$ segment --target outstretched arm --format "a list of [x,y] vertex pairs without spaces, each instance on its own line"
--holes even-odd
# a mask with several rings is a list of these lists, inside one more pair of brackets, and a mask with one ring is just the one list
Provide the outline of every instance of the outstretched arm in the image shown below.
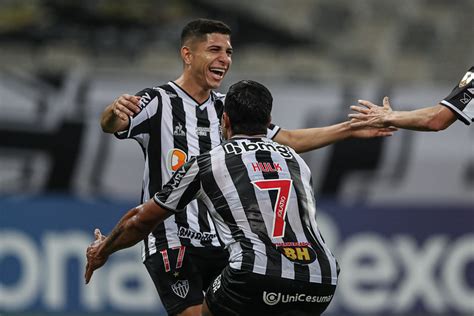
[[279,143],[292,147],[296,152],[301,153],[320,148],[351,137],[364,138],[391,136],[396,129],[388,127],[386,128],[366,128],[352,127],[349,121],[323,127],[291,130],[282,130],[275,136],[274,140]]
[[115,252],[122,249],[129,248],[145,238],[154,228],[172,213],[164,209],[155,202],[153,198],[144,203],[128,211],[122,218],[112,231],[108,237],[103,236],[97,228],[95,231],[95,236],[96,240],[88,247],[86,252],[87,260],[85,279],[86,284],[89,283],[94,271],[104,265],[110,255]]
[[375,127],[384,127],[393,126],[401,128],[422,131],[439,131],[447,128],[457,119],[468,125],[474,120],[471,114],[464,111],[474,97],[474,66],[471,66],[458,84],[452,89],[451,93],[435,106],[425,107],[416,110],[408,111],[392,111],[388,97],[383,98],[383,106],[378,106],[369,101],[363,100],[359,100],[359,106],[351,106],[351,109],[357,112],[349,115],[351,122],[351,126],[356,127],[368,126]]
[[438,131],[443,130],[450,126],[457,118],[452,111],[446,107],[440,104],[433,106],[410,111],[393,111],[390,105],[389,98],[384,96],[383,102],[383,106],[376,105],[369,101],[363,100],[359,100],[359,106],[351,106],[351,109],[359,113],[348,114],[351,119],[351,126],[356,127],[387,127],[391,126],[408,129],[422,131]]
[[125,130],[128,126],[129,121],[129,117],[133,116],[136,113],[140,112],[140,108],[139,104],[140,100],[140,97],[126,94],[123,94],[106,107],[102,114],[100,123],[103,131],[107,133],[113,133]]

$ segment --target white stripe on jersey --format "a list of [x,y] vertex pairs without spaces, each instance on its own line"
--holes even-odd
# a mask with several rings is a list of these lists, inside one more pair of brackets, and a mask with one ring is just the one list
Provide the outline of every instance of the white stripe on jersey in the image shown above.
[[[145,121],[150,117],[151,117],[157,113],[158,105],[158,100],[159,99],[155,98],[150,101],[147,106],[132,119],[129,120],[130,124],[129,128],[127,132],[127,137],[130,137],[130,134],[134,127]],[[146,148],[145,145],[144,139],[144,135],[148,135],[143,133],[138,135],[134,136],[135,139]],[[145,144],[148,145],[148,143]]]
[[[185,112],[186,128],[186,138],[188,149],[188,162],[192,157],[200,155],[199,137],[197,137],[198,119],[195,111],[207,109],[209,124],[210,122],[210,133],[212,148],[220,144],[219,121],[217,114],[213,105],[213,100],[211,96],[209,98],[205,103],[198,106],[195,101],[192,99],[177,86],[172,82],[169,84],[174,88],[178,95],[183,101],[183,108]],[[201,231],[199,223],[199,209],[197,201],[193,200],[187,207],[186,212],[189,229],[197,233]],[[207,216],[211,233],[215,233],[214,224],[208,213]],[[201,241],[194,239],[190,239],[191,244],[196,247],[202,247]],[[212,246],[221,246],[217,238],[212,238]],[[162,182],[164,184],[169,180]]]
[[[308,204],[307,208],[309,212],[309,217],[312,229],[316,234],[317,239],[324,249],[330,265],[331,272],[332,284],[337,284],[337,267],[335,258],[326,244],[322,239],[320,234],[316,220],[316,207],[313,188],[309,184],[311,183],[308,181],[302,181],[303,183],[306,195],[308,198],[306,202]],[[302,178],[310,178],[311,172],[306,164],[302,158],[298,155],[294,155],[300,166],[301,170]],[[310,281],[315,282],[321,282],[321,279],[315,278],[313,274],[311,274]],[[321,272],[319,268],[319,276],[321,276]]]
[[218,113],[216,111],[215,107],[211,106],[207,106],[208,117],[211,118],[215,117],[219,119],[214,122],[210,122],[210,135],[212,146],[213,149],[221,143],[220,122],[220,118],[218,117]]
[[[255,254],[255,262],[253,270],[254,273],[265,274],[266,268],[266,252],[264,244],[260,241],[258,236],[252,232],[244,210],[238,195],[236,195],[237,190],[234,185],[230,175],[227,169],[222,167],[225,165],[225,154],[224,150],[216,150],[213,155],[210,156],[211,160],[213,176],[224,197],[228,204],[235,222],[240,224],[243,228],[244,236],[250,240]],[[240,256],[242,255],[230,252],[230,257],[235,260],[234,256]],[[223,239],[224,244],[228,244],[229,241]],[[235,243],[235,239],[232,238],[232,243]],[[235,250],[234,246],[230,250]],[[225,236],[221,236],[222,239]]]
[[[162,97],[162,106],[161,129],[162,135],[171,135],[171,137],[165,137],[161,136],[161,159],[160,166],[161,164],[162,184],[164,185],[171,179],[172,174],[168,169],[168,163],[167,161],[170,149],[174,148],[173,127],[173,122],[172,109],[170,97],[164,90],[158,88],[158,90]],[[164,221],[163,224],[165,228],[168,245],[169,248],[178,247],[182,245],[177,237],[178,227],[173,216],[171,216]],[[153,244],[149,244],[150,254],[156,252],[156,246],[154,242]]]

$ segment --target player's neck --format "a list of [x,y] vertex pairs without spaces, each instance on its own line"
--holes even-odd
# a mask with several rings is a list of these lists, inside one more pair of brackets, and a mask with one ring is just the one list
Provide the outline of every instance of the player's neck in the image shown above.
[[197,83],[196,82],[196,81],[189,78],[183,74],[179,78],[174,81],[178,86],[194,99],[200,104],[201,104],[206,101],[209,97],[211,93],[211,89],[205,89]]
[[252,135],[244,134],[231,134],[231,137],[230,135],[229,139],[238,138],[263,138],[267,136],[264,134],[256,134]]

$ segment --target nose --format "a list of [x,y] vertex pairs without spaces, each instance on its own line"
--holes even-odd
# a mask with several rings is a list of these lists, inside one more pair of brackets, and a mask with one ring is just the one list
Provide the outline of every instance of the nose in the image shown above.
[[230,65],[232,61],[231,57],[228,53],[224,52],[223,53],[219,55],[219,59],[218,59],[222,64],[226,66]]

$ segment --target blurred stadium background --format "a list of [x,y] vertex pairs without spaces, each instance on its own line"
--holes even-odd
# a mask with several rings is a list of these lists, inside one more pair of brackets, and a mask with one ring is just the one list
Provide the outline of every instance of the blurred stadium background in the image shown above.
[[[197,16],[226,21],[233,29],[233,67],[221,91],[237,80],[249,78],[265,83],[275,95],[273,121],[285,128],[323,126],[344,120],[349,112],[348,106],[363,98],[379,102],[384,95],[390,95],[394,108],[403,109],[432,105],[445,96],[473,63],[474,45],[472,38],[474,0],[361,0],[355,1],[333,0],[180,0],[170,1],[148,0],[0,0],[0,258],[0,315],[117,315],[165,315],[142,265],[139,246],[115,255],[86,288],[83,283],[84,253],[96,226],[108,233],[124,211],[138,202],[144,161],[134,141],[119,141],[101,132],[98,121],[102,109],[121,93],[131,93],[176,78],[182,69],[178,54],[180,30],[185,23]],[[304,155],[314,173],[320,223],[342,266],[339,289],[327,315],[474,315],[474,130],[458,122],[441,133],[416,133],[402,130],[389,139],[350,140]]]

